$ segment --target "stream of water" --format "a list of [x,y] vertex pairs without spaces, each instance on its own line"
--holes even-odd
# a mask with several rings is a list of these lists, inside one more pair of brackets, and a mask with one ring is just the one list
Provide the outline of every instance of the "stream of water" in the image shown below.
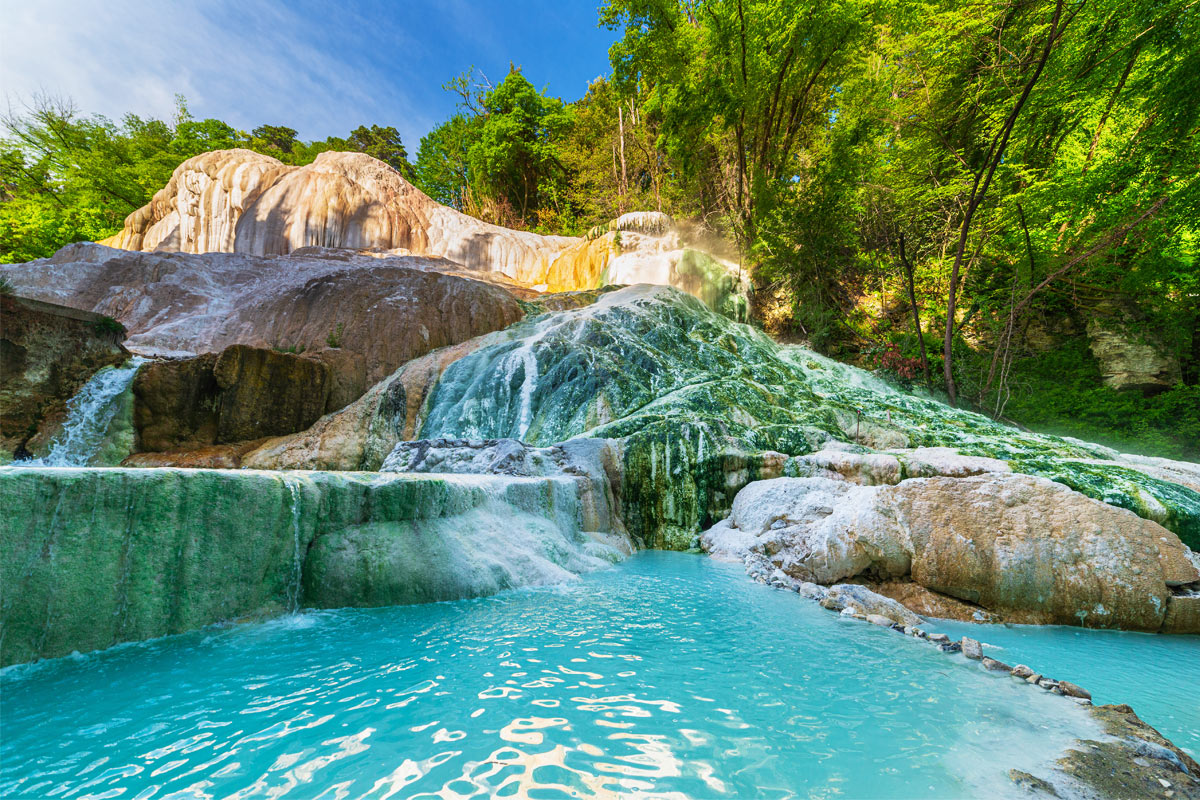
[[1069,701],[952,661],[927,644],[829,613],[805,599],[749,582],[742,567],[682,553],[650,552],[575,582],[474,600],[392,608],[305,612],[268,623],[218,628],[5,670],[2,680],[5,734],[0,745],[0,795],[9,797],[135,798],[198,797],[621,797],[1001,797],[1019,792],[1006,776],[1011,767],[1040,773],[1074,738],[1098,733],[1088,714]]
[[43,457],[22,462],[22,466],[73,467],[90,465],[104,445],[114,422],[121,413],[129,411],[128,404],[121,401],[131,386],[138,370],[148,359],[135,356],[120,367],[105,367],[92,376],[68,403],[68,413],[61,430],[52,440],[49,452]]

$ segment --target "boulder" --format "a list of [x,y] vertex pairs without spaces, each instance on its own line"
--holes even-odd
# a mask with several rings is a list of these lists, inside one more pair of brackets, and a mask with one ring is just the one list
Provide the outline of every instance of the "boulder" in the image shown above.
[[962,637],[961,642],[962,653],[966,658],[974,660],[980,660],[983,658],[981,642],[969,637]]
[[218,354],[208,354],[189,359],[153,362],[142,369],[134,381],[134,423],[138,432],[139,450],[152,452],[255,440],[306,429],[323,414],[329,389],[329,369],[324,363],[292,354],[235,344]]
[[0,292],[0,464],[17,457],[42,456],[66,415],[68,402],[93,375],[102,368],[123,363],[130,355],[120,343],[124,332],[119,324],[98,314]]
[[908,580],[928,590],[998,614],[1006,621],[1136,629],[1200,632],[1191,615],[1190,597],[1177,595],[1174,588],[1198,580],[1200,573],[1190,553],[1177,536],[1156,523],[1089,498],[1053,481],[1026,475],[994,472],[962,478],[935,477],[907,480],[893,486],[862,486],[820,478],[782,478],[751,483],[736,496],[729,520],[701,536],[702,546],[711,551],[729,550],[735,542],[741,558],[764,557],[792,577],[828,584],[849,578],[867,578],[875,587]]
[[959,479],[941,477],[913,480],[879,490],[881,504],[892,513],[912,552],[912,580],[930,589],[1002,613],[1012,621],[1122,628],[1157,631],[1163,625],[1170,583],[1199,575],[1178,537],[1156,523],[1089,498],[1053,481],[1025,475],[993,473]]

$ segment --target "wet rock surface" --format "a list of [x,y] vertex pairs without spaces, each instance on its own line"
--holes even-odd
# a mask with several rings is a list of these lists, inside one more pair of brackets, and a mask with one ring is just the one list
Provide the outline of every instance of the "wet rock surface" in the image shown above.
[[121,344],[123,332],[120,326],[98,314],[7,294],[0,294],[0,463],[22,458],[44,455],[66,416],[68,403],[91,377],[102,368],[122,364],[130,355]]
[[329,367],[316,360],[260,348],[236,345],[216,354],[208,354],[194,358],[153,362],[142,369],[134,381],[134,422],[141,451],[159,452],[257,440],[307,429],[323,414],[331,386]]
[[560,581],[613,563],[633,551],[622,531],[583,527],[598,520],[581,505],[577,482],[569,478],[516,478],[507,476],[273,472],[200,469],[80,469],[0,467],[0,491],[6,499],[6,513],[0,517],[0,581],[6,589],[0,615],[5,637],[0,666],[181,632],[224,620],[268,617],[299,608],[383,605],[480,596],[519,586]]

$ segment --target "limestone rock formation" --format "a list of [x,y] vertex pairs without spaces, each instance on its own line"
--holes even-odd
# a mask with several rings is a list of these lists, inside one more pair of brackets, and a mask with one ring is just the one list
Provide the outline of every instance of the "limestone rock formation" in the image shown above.
[[[1200,571],[1177,536],[1155,523],[1079,494],[1060,484],[1032,476],[996,472],[961,478],[918,478],[886,486],[865,486],[822,478],[782,478],[749,484],[735,499],[730,517],[701,536],[705,549],[742,558],[763,557],[792,578],[826,585],[852,578],[881,583],[904,578],[928,590],[998,614],[1007,621],[1191,632],[1188,600],[1176,596],[1177,588],[1200,580]],[[914,594],[927,612],[929,601]]]
[[737,299],[745,294],[745,277],[734,264],[702,250],[686,247],[669,216],[651,212],[627,214],[585,239],[542,235],[491,225],[441,205],[415,188],[390,166],[362,153],[325,152],[309,165],[291,168],[272,158],[245,150],[227,150],[201,154],[179,164],[168,184],[146,206],[130,215],[122,232],[101,243],[128,250],[193,253],[232,252],[256,255],[285,255],[307,247],[399,249],[418,255],[440,256],[470,269],[504,275],[524,286],[560,291],[596,288],[607,283],[655,283],[680,287],[731,314],[745,313]]
[[98,314],[9,294],[0,294],[0,463],[11,461],[15,457],[42,456],[66,415],[68,402],[93,374],[104,367],[124,363],[130,355],[120,343],[123,336],[120,326]]
[[[1134,510],[1200,547],[1200,494],[1169,477],[1186,474],[1187,465],[1145,465],[1097,445],[1014,430],[987,418],[900,392],[861,372],[799,348],[779,346],[751,328],[732,322],[677,289],[642,285],[599,294],[591,304],[545,314],[410,362],[346,410],[324,419],[307,432],[269,442],[247,455],[243,463],[260,468],[377,469],[398,441],[420,439],[516,439],[542,448],[581,436],[621,441],[623,517],[631,532],[648,543],[681,549],[691,546],[696,532],[727,516],[736,493],[750,481],[785,474],[845,478],[864,484],[890,484],[915,475],[968,475],[1012,471],[1048,476],[1090,497]],[[886,444],[882,453],[868,444]]]
[[517,586],[555,582],[613,563],[632,550],[621,533],[584,531],[575,480],[474,475],[446,476],[269,473],[239,470],[8,468],[0,468],[0,492],[7,502],[0,520],[0,584],[6,588],[0,616],[4,637],[0,666],[181,632],[224,620],[267,617],[300,607],[339,607],[437,601],[485,595]]
[[151,362],[134,378],[134,419],[140,450],[153,452],[264,439],[309,428],[324,412],[331,387],[330,369],[322,362],[292,354],[234,344],[221,352],[188,359]]
[[1181,374],[1179,362],[1149,334],[1133,332],[1127,323],[1125,314],[1117,313],[1114,318],[1092,317],[1087,323],[1088,344],[1100,367],[1103,382],[1112,389],[1138,391],[1148,394],[1165,391],[1180,382]]
[[447,261],[384,253],[368,253],[306,249],[281,258],[231,254],[130,253],[96,245],[69,245],[50,259],[5,267],[3,275],[28,296],[112,316],[129,328],[128,346],[146,354],[187,355],[219,351],[234,343],[304,352],[335,349],[341,353],[324,355],[344,389],[337,397],[344,404],[409,360],[435,349],[508,326],[524,316],[513,285],[492,275],[469,272]]

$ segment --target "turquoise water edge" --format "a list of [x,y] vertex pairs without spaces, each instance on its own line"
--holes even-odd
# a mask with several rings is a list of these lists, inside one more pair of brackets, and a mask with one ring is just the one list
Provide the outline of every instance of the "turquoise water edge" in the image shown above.
[[1082,708],[1018,682],[957,663],[926,644],[831,614],[810,601],[748,581],[741,567],[690,554],[647,551],[614,568],[562,585],[509,592],[492,598],[392,608],[307,612],[265,623],[222,627],[4,670],[0,795],[11,797],[135,798],[200,797],[608,797],[631,794],[667,797],[936,797],[1016,794],[1008,769],[1044,770],[1074,738],[1099,732]]
[[984,642],[984,654],[1013,666],[1020,663],[1054,678],[1074,682],[1090,690],[1095,704],[1128,703],[1141,718],[1194,757],[1200,757],[1200,636],[1181,636],[1106,630],[1092,630],[1059,626],[987,625],[937,620],[928,626],[931,631],[945,632],[953,638],[968,636]]

